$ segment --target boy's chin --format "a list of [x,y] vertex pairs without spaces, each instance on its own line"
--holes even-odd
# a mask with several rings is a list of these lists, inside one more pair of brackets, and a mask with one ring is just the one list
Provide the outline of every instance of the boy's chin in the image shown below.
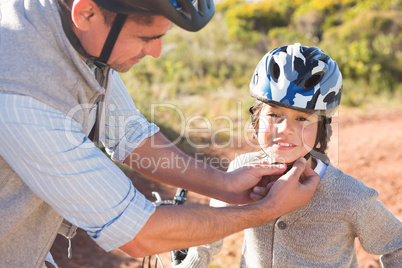
[[[273,163],[279,163],[284,164],[291,165],[298,159],[304,157],[304,155],[299,156],[297,155],[286,154],[279,152],[279,153],[275,151],[271,150],[273,151],[266,150],[268,151],[265,151],[265,154],[269,154],[271,156],[268,156],[272,164]],[[307,152],[306,153],[307,155]]]
[[292,164],[299,158],[290,158],[286,157],[288,158],[282,157],[275,157],[274,159],[273,157],[273,162],[276,163],[288,164]]

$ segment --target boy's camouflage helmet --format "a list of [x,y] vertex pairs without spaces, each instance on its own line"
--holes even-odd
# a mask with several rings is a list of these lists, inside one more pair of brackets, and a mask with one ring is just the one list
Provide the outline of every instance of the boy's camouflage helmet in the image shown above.
[[342,76],[336,63],[320,49],[315,47],[306,47],[296,44],[282,47],[274,49],[267,53],[258,64],[255,70],[250,83],[250,92],[251,96],[263,102],[271,102],[284,105],[288,105],[302,109],[307,109],[314,112],[318,112],[322,115],[332,117],[339,105],[342,92]]

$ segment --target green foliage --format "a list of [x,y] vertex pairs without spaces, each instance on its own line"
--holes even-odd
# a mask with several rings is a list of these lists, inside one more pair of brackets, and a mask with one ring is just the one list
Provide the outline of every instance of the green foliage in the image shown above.
[[[243,0],[226,0],[217,4],[215,17],[204,29],[196,33],[189,33],[175,27],[164,37],[164,48],[159,59],[145,59],[128,73],[122,75],[137,106],[148,118],[156,118],[158,123],[167,124],[177,129],[181,123],[181,119],[177,111],[171,108],[152,110],[150,104],[166,103],[182,109],[185,117],[196,115],[206,116],[216,127],[228,125],[222,120],[213,120],[216,116],[225,115],[246,121],[248,117],[247,107],[254,102],[248,92],[249,81],[256,65],[264,54],[273,48],[298,42],[303,45],[320,47],[338,63],[344,78],[344,96],[342,100],[343,105],[361,106],[367,101],[377,101],[379,94],[385,99],[396,99],[402,92],[402,0],[267,0],[250,2]],[[238,113],[238,103],[242,103],[242,112]]]
[[232,0],[227,0],[218,5],[217,9],[224,11],[225,20],[229,29],[228,34],[232,41],[245,40],[244,44],[249,45],[255,44],[261,38],[261,34],[266,34],[271,28],[279,26],[286,26],[286,11],[277,9],[277,5],[275,5],[275,1],[269,0],[254,2],[247,2],[244,0],[238,0],[233,2]]
[[272,29],[271,29],[269,33],[268,34],[268,40],[270,40],[270,45],[272,48],[282,46],[286,44],[291,44],[297,42],[298,42],[306,46],[311,46],[315,45],[313,41],[311,40],[302,32],[294,30],[289,27],[277,27]]
[[321,47],[338,62],[344,77],[365,81],[371,87],[372,93],[378,93],[381,91],[386,91],[393,92],[402,81],[402,60],[401,56],[402,42],[402,26],[399,12],[385,12],[371,11],[362,14],[338,27],[327,31],[324,35]]

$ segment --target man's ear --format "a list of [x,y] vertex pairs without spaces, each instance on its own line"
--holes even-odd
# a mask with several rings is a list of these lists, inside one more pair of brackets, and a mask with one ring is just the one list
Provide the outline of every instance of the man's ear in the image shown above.
[[99,8],[92,0],[75,0],[73,3],[71,14],[73,23],[74,23],[75,27],[82,31],[86,31],[90,30],[91,26],[99,20],[101,19],[103,22],[103,16],[100,9]]

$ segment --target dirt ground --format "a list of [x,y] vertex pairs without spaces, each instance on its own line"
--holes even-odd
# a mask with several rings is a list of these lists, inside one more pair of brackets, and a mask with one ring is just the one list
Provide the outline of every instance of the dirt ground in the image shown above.
[[[379,200],[400,219],[402,219],[402,181],[400,177],[402,173],[402,110],[391,111],[377,110],[364,113],[340,109],[339,117],[333,118],[334,133],[330,147],[329,155],[333,164],[347,173],[361,180],[371,187],[375,188],[379,193]],[[72,250],[73,254],[71,259],[67,258],[68,241],[59,235],[52,249],[52,253],[60,268],[68,267],[75,268],[83,267],[134,268],[141,267],[142,259],[133,259],[118,250],[106,253],[93,242],[83,231],[79,231],[77,235],[72,241]],[[211,267],[237,267],[242,243],[242,233],[238,233],[226,238],[223,251],[215,257]],[[165,198],[170,198],[175,192],[174,188],[164,186],[141,177],[130,171],[126,171],[127,175],[131,178],[138,189],[154,202],[155,199],[151,196],[151,191],[158,191]],[[217,149],[212,147],[203,152],[207,155],[232,158],[237,154],[246,152],[251,149],[243,143],[242,148],[233,148]],[[358,245],[358,255],[360,267],[367,268],[375,268],[380,267],[379,256],[369,255]],[[208,198],[189,192],[188,203],[208,203]],[[170,267],[169,260],[169,253],[161,254],[165,267]]]

